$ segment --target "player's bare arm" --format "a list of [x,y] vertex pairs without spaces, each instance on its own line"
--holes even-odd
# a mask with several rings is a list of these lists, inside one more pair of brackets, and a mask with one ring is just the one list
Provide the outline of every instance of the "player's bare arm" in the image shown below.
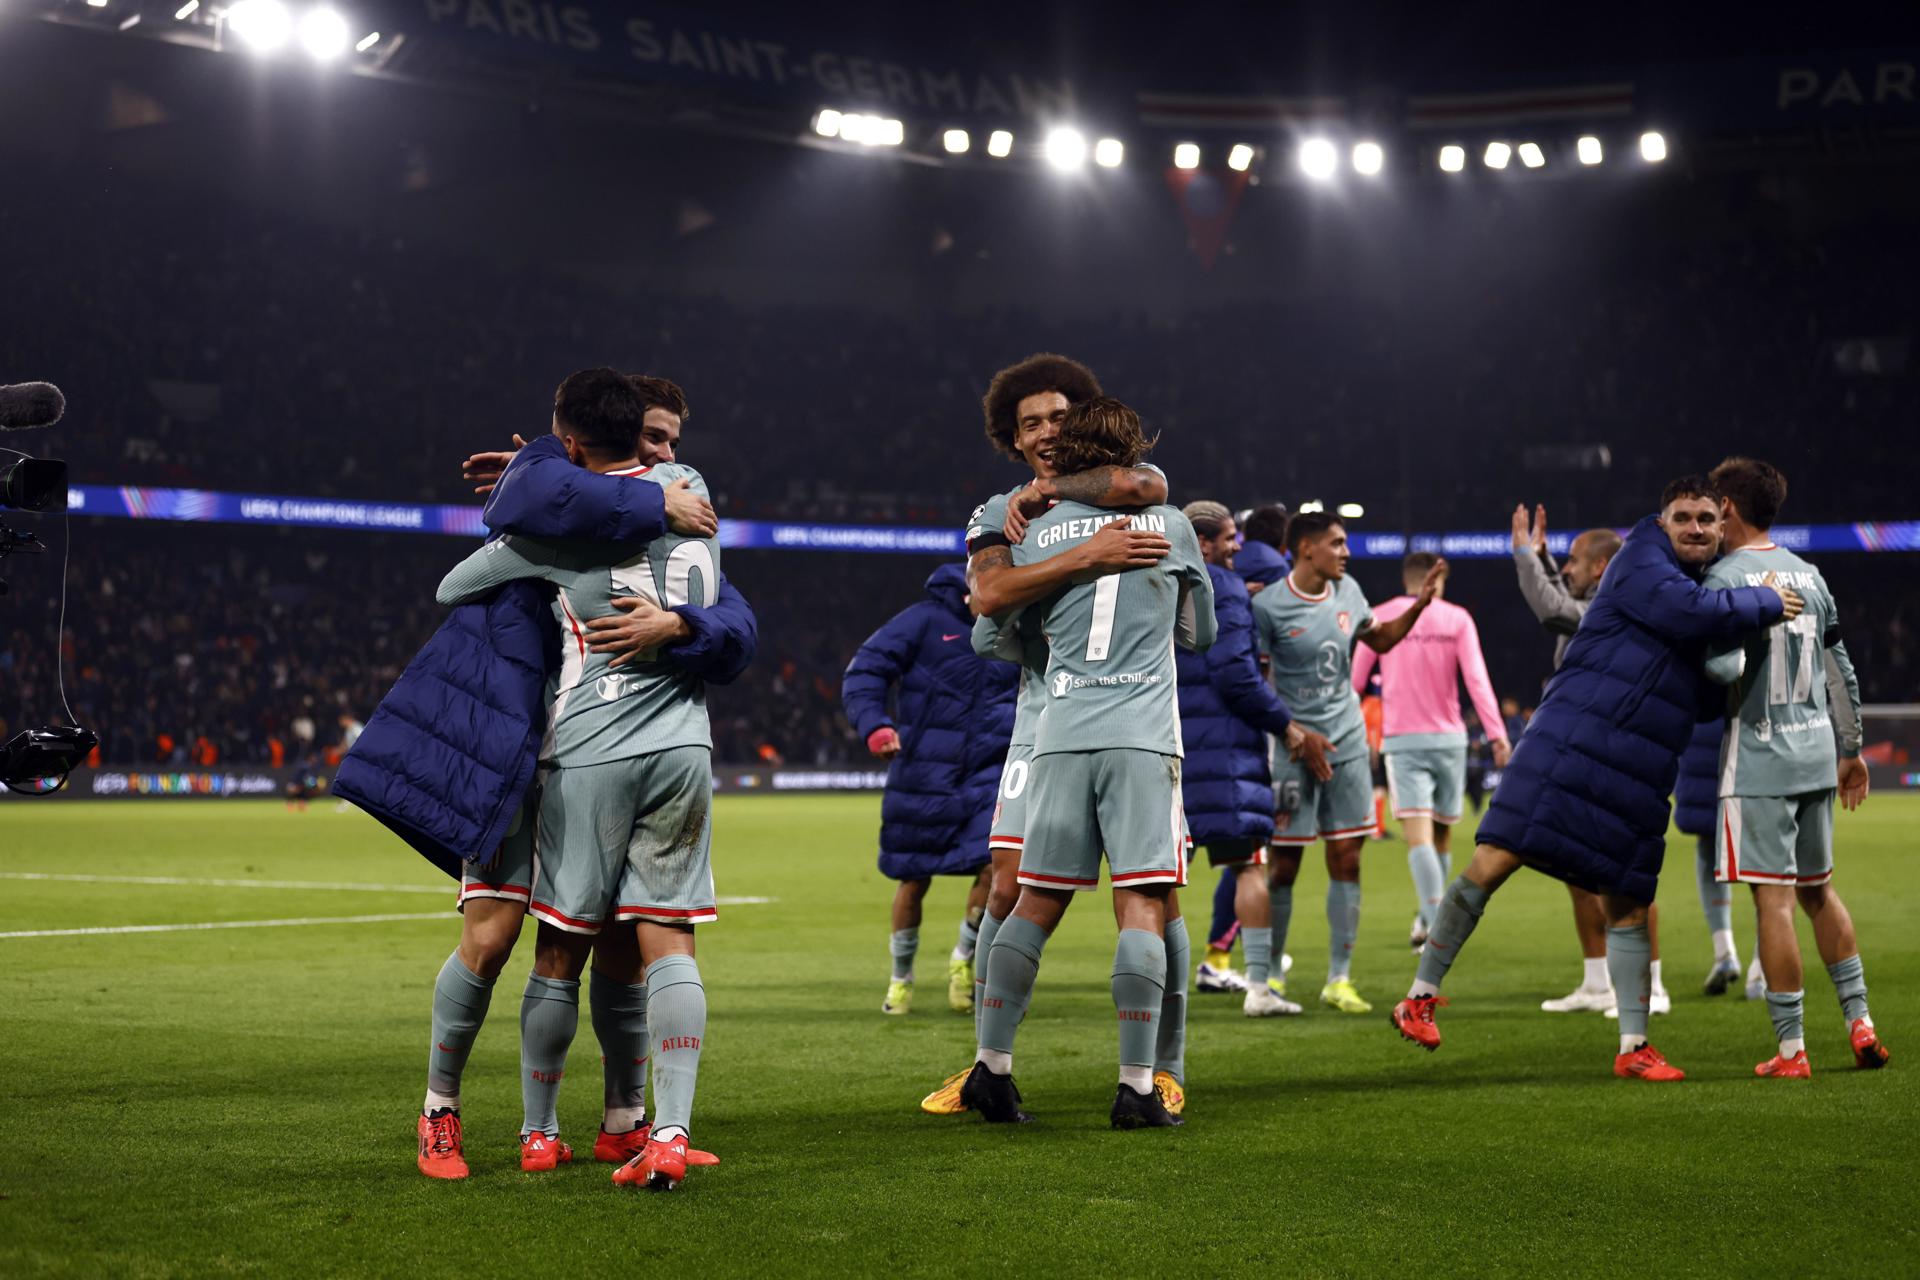
[[1030,519],[1046,510],[1053,501],[1066,500],[1109,509],[1121,509],[1156,505],[1167,501],[1168,489],[1164,476],[1151,468],[1143,466],[1128,468],[1108,465],[1066,476],[1037,478],[1010,500],[1004,532],[1011,541],[1020,542]]
[[1390,621],[1376,624],[1357,637],[1378,653],[1386,653],[1400,642],[1431,603],[1440,584],[1447,572],[1447,562],[1442,558],[1429,569],[1412,606]]
[[1296,721],[1290,722],[1282,738],[1290,760],[1303,763],[1315,779],[1321,782],[1330,781],[1333,775],[1330,758],[1336,751],[1326,736],[1302,726]]
[[1109,524],[1075,549],[1030,565],[1015,566],[1010,546],[998,545],[983,548],[970,558],[968,566],[969,604],[975,616],[997,616],[1034,603],[1075,582],[1156,564],[1173,550],[1170,542],[1161,534],[1128,528],[1125,520]]

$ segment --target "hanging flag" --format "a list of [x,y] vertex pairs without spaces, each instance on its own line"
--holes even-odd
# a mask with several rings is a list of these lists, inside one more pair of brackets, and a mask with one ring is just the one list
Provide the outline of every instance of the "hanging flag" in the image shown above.
[[1204,269],[1211,270],[1225,244],[1228,230],[1249,180],[1248,172],[1230,170],[1225,172],[1171,167],[1166,172],[1166,180],[1180,207],[1189,235],[1189,243]]

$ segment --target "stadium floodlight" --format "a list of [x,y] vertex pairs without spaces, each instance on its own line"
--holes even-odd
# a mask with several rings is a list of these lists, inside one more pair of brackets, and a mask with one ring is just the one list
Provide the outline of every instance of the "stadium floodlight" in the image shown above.
[[110,0],[86,0],[88,7],[99,8],[105,8]]
[[200,0],[188,0],[185,4],[175,12],[174,19],[183,21],[192,15],[199,8]]
[[1603,157],[1603,151],[1600,139],[1591,135],[1579,137],[1576,147],[1578,160],[1581,164],[1590,166],[1601,164]]
[[988,154],[995,158],[1005,158],[1011,154],[1014,139],[1012,133],[1006,130],[993,130],[989,137],[987,148]]
[[1297,508],[1298,513],[1303,514],[1317,513],[1324,511],[1324,503],[1317,499],[1302,501]]
[[1546,162],[1544,153],[1538,143],[1531,142],[1524,142],[1517,148],[1517,154],[1524,165],[1530,169],[1537,169],[1543,167]]
[[1236,144],[1230,149],[1227,162],[1230,169],[1236,172],[1244,172],[1249,169],[1255,157],[1255,151],[1252,146],[1245,144]]
[[1337,509],[1337,514],[1344,519],[1358,519],[1364,517],[1365,510],[1362,504],[1351,502],[1340,504]]
[[1326,138],[1311,138],[1302,142],[1298,151],[1298,161],[1300,169],[1308,178],[1319,181],[1327,180],[1333,177],[1338,167],[1338,155],[1334,144]]
[[328,7],[319,7],[310,10],[301,18],[298,27],[300,43],[309,56],[318,61],[330,61],[344,54],[353,41],[346,19],[336,10]]
[[1362,141],[1353,147],[1351,153],[1351,165],[1356,172],[1366,176],[1376,176],[1382,171],[1384,163],[1384,153],[1380,144],[1372,141]]
[[832,108],[824,108],[815,115],[813,122],[813,129],[818,135],[830,138],[839,136],[844,113]]
[[1465,150],[1461,145],[1449,144],[1440,148],[1438,159],[1439,165],[1443,171],[1453,173],[1461,172],[1465,166]]
[[1072,127],[1060,126],[1050,130],[1045,139],[1043,150],[1045,158],[1052,167],[1064,172],[1077,170],[1085,166],[1088,155],[1088,146],[1084,134]]
[[881,118],[875,117],[871,125],[868,141],[868,145],[885,146],[901,146],[904,141],[904,126],[902,121],[896,118]]
[[1489,169],[1502,170],[1506,168],[1511,157],[1512,149],[1508,143],[1496,141],[1488,144],[1483,155],[1483,162]]
[[1667,144],[1663,135],[1656,131],[1647,131],[1641,135],[1639,142],[1641,157],[1649,163],[1658,163],[1667,158],[1668,152]]
[[970,150],[971,142],[970,136],[967,130],[955,128],[946,130],[943,135],[943,145],[946,152],[950,154],[964,154]]
[[355,46],[356,52],[364,53],[375,47],[382,40],[380,31],[374,31],[362,38]]
[[293,18],[286,5],[279,0],[241,0],[225,12],[225,24],[240,41],[259,53],[273,53],[284,47],[293,35]]
[[1122,164],[1124,157],[1124,145],[1121,140],[1113,138],[1101,138],[1095,145],[1093,154],[1096,164],[1106,168],[1117,168]]
[[1175,145],[1173,156],[1175,168],[1182,170],[1196,170],[1200,163],[1200,147],[1196,143],[1185,142]]

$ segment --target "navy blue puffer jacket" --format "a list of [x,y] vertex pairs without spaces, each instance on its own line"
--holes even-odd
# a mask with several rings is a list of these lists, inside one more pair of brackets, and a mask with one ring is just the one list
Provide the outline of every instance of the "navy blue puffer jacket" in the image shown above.
[[1770,625],[1784,614],[1780,597],[1769,588],[1706,589],[1682,566],[1657,518],[1647,517],[1635,526],[1610,564],[1557,674],[1552,678],[1479,827],[1477,837],[1577,886],[1651,903],[1655,895],[1679,758],[1701,720],[1712,716],[1725,694],[1707,681],[1701,667],[1704,646]]
[[1180,723],[1185,756],[1181,782],[1187,819],[1194,844],[1203,846],[1216,841],[1266,841],[1274,830],[1274,803],[1266,735],[1284,733],[1292,718],[1288,709],[1261,674],[1254,644],[1250,596],[1238,573],[1209,564],[1218,625],[1215,643],[1200,655],[1176,649]]
[[[891,764],[882,806],[879,865],[884,875],[901,880],[975,872],[989,860],[988,833],[1011,732],[1020,669],[1013,664],[976,657],[971,645],[972,618],[967,607],[964,566],[948,564],[936,569],[926,582],[928,599],[906,608],[869,637],[848,665],[843,682],[843,702],[850,722],[863,739],[882,726],[896,727],[902,748]],[[888,693],[897,685],[897,717],[887,712]]]
[[1714,835],[1719,803],[1719,757],[1725,725],[1724,718],[1717,717],[1697,723],[1692,737],[1681,757],[1674,795],[1674,823],[1682,833],[1698,837]]
[[[457,878],[464,863],[491,862],[531,782],[546,721],[544,694],[547,671],[558,662],[558,634],[543,585],[514,581],[481,602],[456,607],[387,693],[338,771],[332,791],[371,813],[440,869]],[[546,435],[519,451],[488,504],[486,517],[496,532],[616,542],[644,542],[665,532],[664,489],[650,482],[598,475],[571,464],[558,440]],[[694,633],[686,643],[663,650],[665,659],[716,684],[733,680],[751,663],[757,639],[757,625],[748,603],[724,580],[713,608],[677,607]]]

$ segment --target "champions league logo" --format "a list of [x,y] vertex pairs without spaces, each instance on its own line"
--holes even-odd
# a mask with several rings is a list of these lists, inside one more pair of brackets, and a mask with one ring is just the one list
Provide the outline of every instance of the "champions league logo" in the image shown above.
[[1054,675],[1051,681],[1051,691],[1053,696],[1057,698],[1065,697],[1073,686],[1073,678],[1071,673],[1063,671]]

